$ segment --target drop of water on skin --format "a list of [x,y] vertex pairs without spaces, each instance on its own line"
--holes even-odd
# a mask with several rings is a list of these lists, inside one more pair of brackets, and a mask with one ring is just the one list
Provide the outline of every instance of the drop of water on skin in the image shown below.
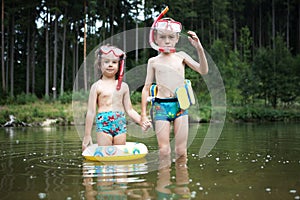
[[297,191],[294,189],[292,189],[288,192],[295,194]]
[[300,200],[300,196],[295,196],[294,199],[296,200]]

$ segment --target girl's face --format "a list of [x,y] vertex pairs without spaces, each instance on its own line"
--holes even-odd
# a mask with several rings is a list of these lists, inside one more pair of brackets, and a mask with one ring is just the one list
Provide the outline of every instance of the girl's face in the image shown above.
[[109,77],[107,78],[115,77],[119,69],[119,57],[115,56],[113,52],[109,52],[108,54],[102,54],[101,57],[101,70],[104,77]]
[[167,30],[157,30],[155,34],[155,41],[159,47],[163,47],[174,48],[177,43],[179,39],[179,34],[175,32]]

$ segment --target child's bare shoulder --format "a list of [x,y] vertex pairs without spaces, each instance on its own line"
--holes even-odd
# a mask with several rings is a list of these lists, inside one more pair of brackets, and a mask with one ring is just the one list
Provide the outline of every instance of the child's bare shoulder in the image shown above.
[[124,88],[126,91],[129,87],[128,84],[126,82],[122,82],[121,88]]
[[177,51],[177,56],[183,59],[187,58],[188,56],[188,54],[187,53],[183,51],[179,51],[178,53]]
[[94,82],[91,86],[91,90],[94,90],[99,91],[101,89],[101,85],[103,84],[100,78],[98,81]]
[[158,56],[154,56],[156,57],[152,57],[148,59],[148,63],[152,64],[153,63],[158,59]]

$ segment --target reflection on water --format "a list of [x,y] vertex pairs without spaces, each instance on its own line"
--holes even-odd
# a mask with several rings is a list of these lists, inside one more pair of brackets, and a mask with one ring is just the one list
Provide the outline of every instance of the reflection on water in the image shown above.
[[[199,157],[199,150],[204,140],[208,125],[201,125],[196,136],[188,150],[187,159],[173,160],[169,158],[160,158],[152,154],[143,159],[130,162],[107,163],[89,162],[84,160],[81,155],[81,142],[74,127],[38,128],[0,128],[0,199],[114,199],[163,199],[296,199],[300,199],[300,137],[299,132],[300,124],[291,124],[277,123],[275,124],[226,124],[221,136],[212,151],[203,158]],[[157,151],[157,144],[155,136],[142,140],[151,152]],[[134,137],[127,137],[132,141],[136,141]]]
[[[85,197],[90,200],[97,199],[116,199],[120,200],[127,199],[127,196],[134,196],[135,198],[140,197],[140,199],[145,199],[145,197],[149,196],[149,190],[152,190],[150,186],[145,179],[140,178],[140,175],[147,173],[146,159],[142,159],[129,162],[109,162],[105,163],[97,162],[89,162],[87,161],[83,163],[83,184],[85,187]],[[137,184],[143,185],[143,189],[141,194],[140,194],[134,192],[142,189],[140,188],[136,189],[132,189],[132,187]]]
[[[189,187],[189,176],[187,164],[187,158],[185,157],[181,157],[176,160],[175,163],[175,173],[172,169],[172,165],[171,161],[169,157],[161,157],[160,160],[160,165],[158,169],[156,188],[157,199],[190,199],[192,196]],[[173,173],[176,175],[172,176]]]

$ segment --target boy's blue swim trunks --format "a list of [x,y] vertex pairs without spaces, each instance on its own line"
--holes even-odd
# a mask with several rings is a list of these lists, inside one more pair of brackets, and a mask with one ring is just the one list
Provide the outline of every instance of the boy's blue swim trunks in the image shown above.
[[186,110],[182,110],[179,106],[178,100],[175,98],[165,99],[155,98],[154,102],[155,120],[172,121],[181,116],[188,115],[188,111]]
[[116,136],[127,132],[126,120],[124,112],[118,112],[120,111],[113,112],[115,111],[111,111],[107,112],[102,112],[97,114],[96,119],[96,132],[103,132],[108,134],[114,137]]

